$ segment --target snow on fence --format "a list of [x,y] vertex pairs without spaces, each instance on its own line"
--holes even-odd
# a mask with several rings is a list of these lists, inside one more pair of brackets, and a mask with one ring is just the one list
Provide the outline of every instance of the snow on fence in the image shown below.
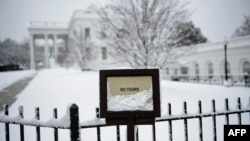
[[[4,105],[4,115],[0,117],[0,122],[4,123],[5,129],[5,140],[10,141],[10,131],[9,124],[15,124],[20,126],[20,141],[25,141],[24,134],[24,126],[34,126],[36,129],[36,141],[40,141],[41,139],[40,128],[50,128],[54,129],[54,141],[58,141],[58,129],[66,129],[70,131],[70,141],[80,141],[80,133],[82,129],[96,128],[97,132],[97,140],[101,141],[101,132],[100,128],[107,126],[115,126],[113,125],[109,125],[105,123],[105,120],[99,118],[99,108],[96,109],[96,118],[90,121],[87,121],[80,123],[79,120],[78,106],[76,104],[72,104],[67,110],[66,114],[58,120],[56,107],[53,111],[53,118],[46,122],[40,121],[40,115],[39,108],[35,108],[35,119],[31,120],[27,120],[23,118],[23,108],[21,105],[19,108],[19,115],[16,117],[9,117],[8,105]],[[216,111],[215,100],[212,100],[212,112],[208,113],[202,113],[202,103],[200,100],[198,103],[198,113],[194,114],[188,114],[187,109],[187,104],[185,101],[183,104],[183,114],[177,115],[172,115],[171,103],[168,103],[168,113],[159,118],[155,118],[155,122],[168,122],[168,129],[169,135],[168,140],[173,141],[173,126],[172,122],[178,120],[184,120],[184,135],[185,141],[188,141],[189,136],[188,127],[188,119],[198,119],[199,123],[199,140],[202,141],[204,140],[203,133],[206,129],[203,125],[202,120],[207,117],[212,117],[213,135],[213,141],[217,141],[217,129],[216,116],[225,116],[225,124],[228,125],[230,124],[229,115],[236,114],[238,118],[238,124],[241,125],[242,123],[242,114],[247,112],[249,116],[249,124],[250,122],[250,96],[249,98],[248,104],[246,108],[242,108],[242,103],[240,98],[237,99],[237,110],[229,110],[229,104],[228,99],[225,99],[225,109],[222,111]],[[116,135],[117,141],[120,141],[120,126],[115,124],[116,128]],[[156,141],[156,127],[154,123],[152,126],[152,133],[153,137],[152,140]],[[138,128],[137,128],[136,140],[139,141],[138,133],[139,135]]]

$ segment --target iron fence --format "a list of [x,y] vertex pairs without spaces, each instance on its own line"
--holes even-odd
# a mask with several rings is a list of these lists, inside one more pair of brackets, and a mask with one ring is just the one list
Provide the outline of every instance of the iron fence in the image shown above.
[[[29,139],[25,139],[24,134],[25,133],[24,126],[31,126],[35,127],[36,133],[36,141],[41,141],[41,133],[40,128],[49,128],[54,129],[54,141],[58,141],[58,129],[64,129],[70,131],[70,139],[68,140],[75,141],[80,141],[80,133],[82,129],[96,128],[96,133],[97,141],[101,141],[101,127],[114,126],[116,127],[116,140],[119,141],[121,140],[120,131],[120,125],[107,125],[104,120],[99,119],[99,108],[96,109],[96,116],[98,120],[93,124],[84,124],[79,122],[79,110],[77,104],[72,104],[69,108],[69,112],[64,119],[66,119],[63,124],[58,120],[57,109],[53,109],[53,119],[48,122],[44,122],[40,121],[40,115],[39,108],[35,108],[35,119],[31,121],[25,120],[23,114],[23,106],[19,106],[19,116],[14,118],[9,116],[8,104],[4,106],[4,115],[0,117],[0,122],[4,124],[4,133],[0,133],[5,135],[5,141],[10,141],[10,129],[9,125],[12,124],[19,125],[20,133],[20,141],[24,141]],[[203,119],[208,117],[212,117],[213,135],[213,141],[217,141],[217,129],[216,116],[225,116],[225,125],[230,125],[230,116],[228,115],[236,114],[238,119],[238,124],[241,125],[242,123],[242,114],[247,112],[249,116],[249,124],[250,122],[250,97],[248,103],[248,108],[242,108],[241,98],[237,98],[237,110],[229,110],[229,99],[225,99],[224,111],[216,111],[215,100],[212,100],[212,112],[208,113],[202,112],[202,102],[198,100],[198,113],[194,114],[189,114],[187,110],[187,102],[183,102],[183,108],[184,114],[178,115],[173,115],[172,112],[171,103],[168,103],[168,111],[167,115],[155,119],[155,123],[164,122],[168,122],[168,134],[169,132],[168,140],[173,141],[173,121],[183,120],[184,132],[184,140],[188,141],[189,137],[188,138],[189,133],[188,128],[188,120],[193,119],[198,119],[199,127],[199,140],[202,141],[204,140],[203,132],[207,129],[203,127]],[[156,141],[156,127],[154,123],[152,126],[152,140]],[[139,132],[137,127],[136,140],[139,141]]]

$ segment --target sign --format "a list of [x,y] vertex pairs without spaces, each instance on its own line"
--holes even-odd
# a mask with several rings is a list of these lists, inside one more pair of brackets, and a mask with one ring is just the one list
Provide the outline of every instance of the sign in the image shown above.
[[107,105],[108,111],[128,111],[143,110],[141,111],[153,110],[152,91],[152,76],[116,76],[114,77],[107,77],[107,85],[108,89],[107,91],[108,97],[108,101]]
[[160,102],[159,79],[159,69],[125,69],[123,70],[101,70],[100,73],[100,116],[104,118],[154,118],[160,116]]

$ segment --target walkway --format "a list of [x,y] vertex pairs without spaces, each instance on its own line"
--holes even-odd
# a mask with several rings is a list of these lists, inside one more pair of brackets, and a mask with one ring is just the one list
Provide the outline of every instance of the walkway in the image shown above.
[[16,97],[28,84],[34,77],[33,75],[33,77],[29,77],[14,83],[14,84],[11,85],[7,87],[0,91],[0,113],[3,109],[3,105],[6,104],[10,105],[16,101]]

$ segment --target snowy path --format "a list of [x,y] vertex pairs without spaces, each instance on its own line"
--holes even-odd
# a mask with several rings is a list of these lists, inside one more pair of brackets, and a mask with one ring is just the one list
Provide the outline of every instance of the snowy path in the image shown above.
[[[40,107],[41,119],[43,122],[52,118],[52,109],[56,107],[58,111],[59,118],[64,115],[67,107],[70,103],[75,103],[79,106],[80,118],[80,122],[84,122],[95,118],[95,108],[99,106],[99,79],[98,72],[82,72],[79,70],[53,69],[54,70],[44,70],[39,73],[19,95],[16,102],[10,107],[10,116],[18,116],[18,106],[23,105],[24,107],[24,115],[25,119],[34,119],[34,111],[35,107]],[[211,100],[216,99],[216,107],[218,111],[224,111],[224,102],[225,98],[228,98],[230,103],[230,109],[236,109],[238,96],[242,98],[243,108],[247,108],[250,94],[250,89],[243,87],[232,87],[214,86],[199,84],[182,83],[165,81],[161,81],[161,94],[162,116],[167,112],[167,105],[170,101],[172,105],[172,114],[183,114],[183,101],[187,101],[188,105],[188,113],[197,113],[198,100],[202,100],[203,112],[211,112]],[[161,122],[156,124],[157,136],[157,140],[159,141],[168,139],[168,126],[166,122],[165,123]],[[183,140],[183,121],[177,121],[173,123],[174,140]],[[114,133],[115,128],[111,127],[106,127],[101,129],[102,135],[102,139],[110,141],[116,140]],[[148,141],[152,139],[151,126],[142,126],[139,131],[141,135],[139,140]],[[198,139],[198,133],[196,128],[198,124],[196,120],[189,120],[188,124],[191,132],[189,136],[190,140],[195,141]],[[85,130],[81,130],[82,140],[96,140],[95,133],[96,135],[96,129]],[[208,140],[212,139],[211,119],[204,120],[204,129],[206,129],[204,137]],[[223,132],[224,117],[218,117],[218,140],[222,140],[223,135],[222,130]],[[42,139],[48,141],[53,140],[53,130],[44,129],[42,132]],[[27,132],[25,137],[29,140],[33,140],[35,131],[34,128],[28,128],[27,126],[26,131]],[[58,139],[64,141],[68,140],[68,135],[67,131],[60,131],[61,135]],[[12,136],[13,140],[18,140],[18,129],[12,129]],[[0,140],[3,140],[4,136],[2,131],[4,130],[3,124],[0,124]],[[248,115],[242,119],[243,124],[249,124],[249,115]],[[124,140],[124,127],[122,127],[121,131],[122,135],[120,139]],[[238,123],[234,120],[236,116],[231,116],[232,123]]]
[[22,71],[14,71],[4,72],[0,72],[0,91],[14,83],[22,79],[26,79],[25,78],[34,76],[36,72],[32,70],[26,70]]

